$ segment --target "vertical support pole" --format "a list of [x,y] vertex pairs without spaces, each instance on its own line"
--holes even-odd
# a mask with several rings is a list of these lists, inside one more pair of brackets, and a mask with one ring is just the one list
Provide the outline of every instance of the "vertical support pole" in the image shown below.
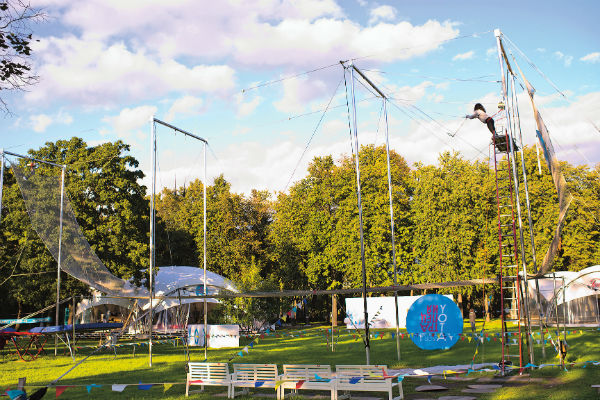
[[362,270],[362,279],[363,283],[362,288],[362,293],[364,310],[365,338],[366,365],[370,365],[370,348],[369,325],[366,291],[366,270],[364,244],[363,225],[361,193],[360,178],[359,155],[359,147],[357,133],[356,104],[355,95],[354,70],[350,64],[350,72],[352,99],[353,133],[354,137],[355,159],[356,178],[357,188],[357,201],[359,216],[360,239],[360,243]]
[[[562,306],[563,304],[563,346],[566,346],[566,323],[567,325],[566,308],[567,307],[566,296],[565,279],[566,278],[562,277],[562,283],[563,301]],[[561,347],[561,353],[562,351],[562,345]],[[563,364],[565,360],[563,358]]]
[[[390,155],[389,134],[387,108],[387,99],[383,98],[383,108],[385,119],[386,154],[387,162],[387,171],[390,215],[390,224],[392,244],[392,263],[394,270],[394,285],[398,286],[397,273],[396,257],[395,246],[395,228],[393,208],[393,203],[392,182],[391,178]],[[396,332],[396,339],[397,357],[400,362],[401,359],[401,354],[399,330],[399,315],[398,296],[398,292],[394,291],[395,310]]]
[[[502,78],[502,91],[504,103],[506,104],[507,130],[507,136],[506,141],[509,143],[510,149],[511,168],[513,173],[515,200],[517,211],[517,216],[519,227],[519,238],[521,258],[521,266],[523,279],[526,279],[527,275],[527,270],[526,265],[521,213],[519,187],[519,183],[516,166],[516,161],[514,155],[513,139],[514,135],[511,122],[510,107],[508,107],[508,97],[507,84],[504,73],[504,67],[502,54],[501,35],[501,31],[497,28],[494,32],[496,37],[498,56]],[[528,347],[528,351],[530,358],[532,357],[529,337],[527,339]],[[528,325],[526,329],[528,336],[530,332],[530,326]],[[520,301],[518,293],[517,295],[517,301]],[[527,313],[527,307],[523,308]],[[522,354],[520,354],[520,359],[522,359]]]
[[544,360],[546,356],[545,346],[545,343],[543,331],[543,316],[541,298],[539,286],[539,281],[537,277],[535,279],[538,306],[539,316],[539,325],[542,348],[542,356]]
[[[62,243],[63,221],[64,189],[65,191],[65,174],[66,166],[63,166],[61,172],[61,181],[60,204],[59,229],[58,258],[57,261],[57,283],[56,306],[56,311],[55,315],[56,319],[55,324],[59,326],[60,294],[60,287],[61,281],[60,277],[62,256]],[[55,356],[57,355],[58,337],[59,336],[55,335]]]
[[4,170],[5,158],[4,149],[0,149],[1,157],[0,164],[1,162],[0,171],[0,221],[1,223],[2,211],[2,200],[3,190],[4,174]]
[[76,330],[75,331],[76,317],[76,298],[77,297],[73,296],[72,301],[72,305],[73,309],[72,314],[72,333],[73,345],[73,349],[75,349],[76,348],[75,343],[76,342],[75,338],[75,334]]
[[[203,257],[204,279],[204,296],[208,295],[207,294],[207,279],[206,275],[207,269],[207,241],[206,237],[207,233],[207,212],[206,208],[207,200],[207,176],[206,149],[207,145],[204,141],[203,153],[204,171],[203,198]],[[208,339],[207,322],[207,299],[205,296],[204,301],[204,348],[205,362],[207,359],[207,343]]]
[[559,354],[561,362],[561,367],[564,368],[564,361],[562,356],[562,352],[560,350],[560,332],[559,334],[560,329],[558,313],[558,300],[556,290],[556,276],[554,272],[553,274],[553,291],[555,308],[556,324],[557,341],[558,349]]
[[149,320],[148,324],[149,338],[149,366],[152,367],[152,348],[153,314],[153,278],[155,263],[155,210],[156,170],[156,130],[154,116],[152,116],[151,121],[151,167],[152,171],[151,182],[150,217],[150,249],[149,272]]

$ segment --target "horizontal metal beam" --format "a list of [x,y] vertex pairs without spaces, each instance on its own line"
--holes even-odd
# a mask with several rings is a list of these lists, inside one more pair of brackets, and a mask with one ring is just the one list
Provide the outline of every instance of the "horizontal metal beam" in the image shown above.
[[207,140],[203,138],[186,131],[179,128],[166,122],[160,120],[156,118],[153,118],[153,121],[167,127],[191,137],[201,141],[205,143],[206,144],[208,144]]
[[66,168],[68,166],[64,165],[55,163],[39,159],[29,156],[22,155],[3,150],[0,150],[0,154],[6,154],[31,160],[34,161],[62,168]]
[[[363,288],[350,288],[346,289],[316,290],[294,290],[272,291],[251,291],[239,293],[226,293],[190,296],[157,296],[153,299],[193,299],[216,298],[278,298],[300,296],[342,294],[348,294],[361,293]],[[471,286],[485,284],[498,284],[499,282],[495,277],[488,279],[477,279],[461,281],[434,283],[430,283],[407,285],[396,285],[381,287],[375,287],[367,288],[366,291],[370,293],[384,293],[389,292],[432,289]],[[101,296],[104,298],[119,298],[142,299],[147,299],[147,296]]]

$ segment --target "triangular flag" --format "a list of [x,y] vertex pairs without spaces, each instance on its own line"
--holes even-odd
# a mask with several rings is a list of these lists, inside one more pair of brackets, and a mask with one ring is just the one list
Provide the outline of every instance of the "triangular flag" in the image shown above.
[[95,387],[100,388],[101,386],[102,385],[94,384],[88,384],[90,385],[86,385],[87,392],[90,393],[92,389],[93,388]]
[[167,383],[163,384],[164,388],[163,392],[165,392],[169,390],[173,385],[172,383]]
[[260,387],[264,385],[265,381],[256,381],[254,387],[256,388]]
[[238,355],[241,357],[243,357],[243,352],[241,351],[237,353],[239,354]]
[[249,344],[250,348],[253,348],[254,344],[254,342],[250,342]]
[[141,390],[146,390],[144,391],[150,390],[153,385],[151,384],[143,384],[141,383],[143,382],[139,381],[138,389]]
[[119,392],[123,392],[124,390],[127,386],[127,384],[113,384],[112,387],[112,391]]
[[9,396],[11,400],[19,398],[22,395],[24,399],[26,397],[26,393],[24,391],[20,390],[6,390],[7,395]]
[[350,384],[355,384],[359,382],[362,378],[363,377],[352,377],[349,381]]
[[64,393],[64,391],[68,388],[73,387],[75,386],[67,385],[59,385],[61,386],[56,386],[56,398],[57,398]]
[[247,346],[243,348],[243,351],[247,353],[249,352],[248,346]]
[[304,380],[299,380],[296,384],[296,389],[300,389],[304,383],[306,381]]

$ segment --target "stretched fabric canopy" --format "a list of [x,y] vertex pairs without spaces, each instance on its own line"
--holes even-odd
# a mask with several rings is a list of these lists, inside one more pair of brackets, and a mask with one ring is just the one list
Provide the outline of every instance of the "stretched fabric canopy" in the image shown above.
[[[101,261],[91,248],[81,230],[69,201],[66,192],[63,198],[62,227],[61,268],[70,275],[92,287],[108,294],[121,296],[136,295],[143,295],[144,290],[132,287],[124,280],[113,275]],[[20,166],[15,162],[9,162],[20,189],[33,227],[54,258],[58,261],[59,247],[59,236],[61,211],[61,186],[60,177],[45,174],[48,172],[35,168],[27,169]]]

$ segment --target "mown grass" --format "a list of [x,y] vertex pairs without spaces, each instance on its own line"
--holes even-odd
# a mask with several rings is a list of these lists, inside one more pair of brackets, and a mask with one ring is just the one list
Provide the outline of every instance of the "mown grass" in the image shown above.
[[[90,398],[85,386],[94,383],[103,387],[92,389],[92,396],[99,399],[128,398],[147,399],[153,398],[180,399],[185,398],[185,361],[183,347],[165,343],[154,345],[153,366],[149,368],[147,346],[136,347],[135,356],[131,346],[117,348],[116,359],[111,351],[105,350],[93,355],[61,380],[59,385],[78,385],[65,391],[61,398],[70,399]],[[298,364],[365,364],[364,345],[360,339],[355,339],[342,328],[334,353],[323,336],[318,335],[324,327],[314,327],[283,330],[287,335],[279,337],[267,336],[241,357],[236,354],[251,341],[242,337],[239,348],[219,349],[208,349],[208,361],[212,362]],[[548,367],[531,371],[531,378],[544,377],[544,382],[533,381],[524,386],[514,387],[508,386],[493,394],[479,397],[483,399],[587,399],[598,398],[595,389],[590,388],[590,384],[600,384],[600,367],[589,364],[586,368],[567,366],[567,372],[557,367]],[[402,360],[397,360],[395,339],[391,338],[389,329],[383,339],[376,338],[371,340],[371,364],[386,364],[393,369],[448,365],[471,364],[477,341],[459,341],[452,349],[439,351],[424,351],[417,348],[406,336],[401,341]],[[34,391],[36,386],[45,385],[65,372],[75,364],[70,356],[62,354],[54,358],[52,345],[47,345],[47,354],[31,362],[22,362],[9,352],[12,347],[8,346],[0,354],[0,390],[14,388],[19,377],[27,377],[28,392]],[[587,330],[582,333],[568,335],[567,339],[570,346],[567,362],[600,361],[600,330]],[[493,333],[498,332],[498,321],[486,324],[486,331],[491,335],[479,347],[475,363],[499,362],[501,349],[500,342],[493,339]],[[121,393],[111,391],[111,384],[135,384],[140,383],[176,383],[166,391],[164,385],[155,385],[148,391],[139,390],[136,386],[128,387]],[[535,344],[535,364],[559,364],[556,354],[550,344],[546,346],[547,357],[542,360],[541,345]],[[414,397],[414,387],[428,382],[420,378],[406,378],[403,383],[407,398]],[[214,399],[216,393],[226,393],[225,388],[208,388],[204,394],[193,394],[194,399]],[[191,361],[201,361],[205,358],[202,348],[191,348]],[[81,349],[76,358],[77,362],[92,352],[91,348]],[[449,380],[448,384],[459,394],[461,385]],[[54,388],[45,396],[54,397]],[[474,373],[469,377],[481,377],[482,373]],[[264,389],[258,392],[266,393],[270,390]],[[437,382],[444,377],[435,377]],[[305,333],[299,336],[299,330]]]

